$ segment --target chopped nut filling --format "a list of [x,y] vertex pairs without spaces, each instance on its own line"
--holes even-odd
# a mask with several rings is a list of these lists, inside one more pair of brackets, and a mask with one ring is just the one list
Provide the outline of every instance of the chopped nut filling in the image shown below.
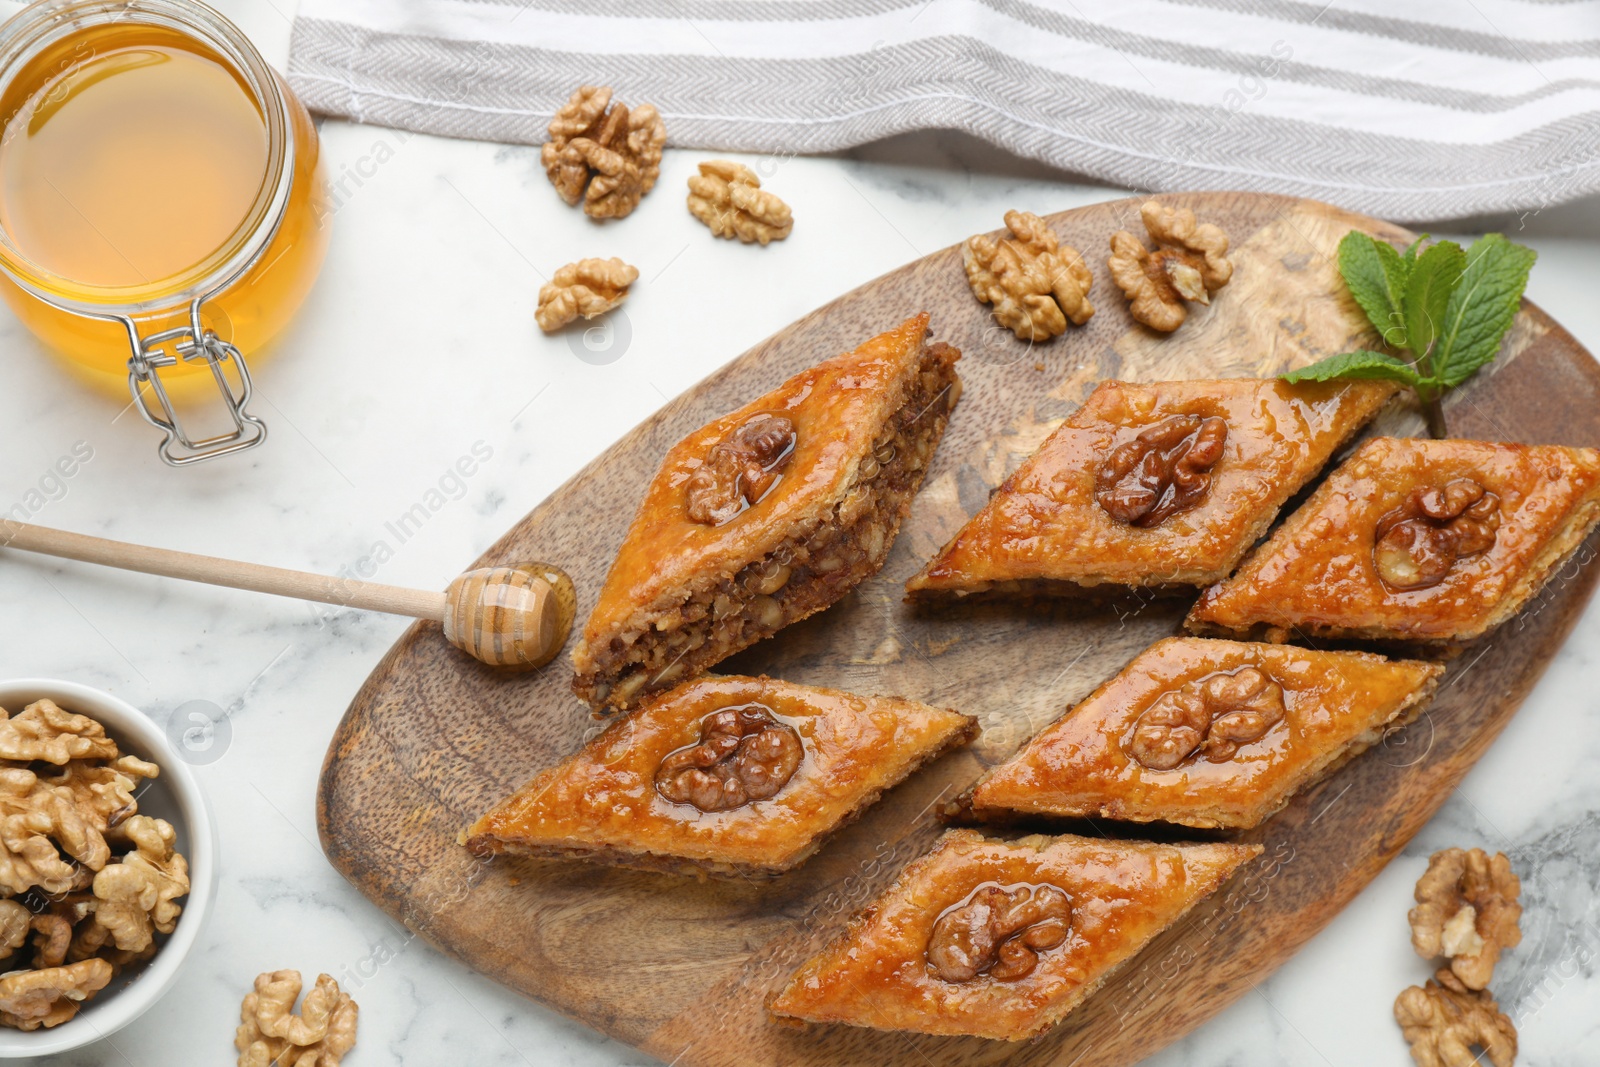
[[927,960],[942,980],[955,983],[969,982],[984,974],[997,981],[1013,981],[1027,976],[1038,966],[1039,954],[1062,944],[1068,936],[1073,909],[1066,893],[1052,884],[1001,886],[993,883],[978,887],[962,904],[949,908],[935,921],[926,950]]
[[594,655],[595,669],[574,679],[574,691],[592,707],[628,708],[649,693],[671,687],[791,623],[828,606],[881,567],[906,508],[929,462],[960,392],[955,382],[953,349],[941,342],[925,348],[921,372],[908,390],[904,404],[888,419],[872,453],[862,460],[846,500],[866,502],[852,522],[816,518],[797,524],[794,532],[769,555],[684,600],[658,609],[644,628],[616,636]]
[[1143,528],[1156,526],[1172,515],[1199,504],[1211,485],[1211,469],[1221,457],[1228,430],[1227,421],[1217,416],[1175,415],[1140,432],[1135,439],[1116,448],[1101,464],[1096,475],[1095,499],[1117,521]]
[[703,721],[699,743],[668,753],[655,772],[656,790],[669,801],[689,804],[704,812],[728,811],[776,795],[793,776],[803,758],[803,745],[795,729],[775,719],[769,709],[757,703],[718,711]]
[[1381,518],[1375,527],[1374,562],[1380,579],[1392,589],[1409,590],[1426,588],[1439,584],[1460,560],[1487,552],[1495,542],[1500,521],[1499,497],[1471,478],[1457,478],[1440,488],[1431,487],[1414,491],[1404,504]]
[[1125,748],[1136,761],[1153,770],[1171,770],[1198,753],[1210,762],[1224,762],[1232,758],[1240,746],[1258,740],[1284,718],[1286,709],[1282,686],[1258,668],[1245,668],[1236,672],[1213,674],[1161,695],[1139,718]]

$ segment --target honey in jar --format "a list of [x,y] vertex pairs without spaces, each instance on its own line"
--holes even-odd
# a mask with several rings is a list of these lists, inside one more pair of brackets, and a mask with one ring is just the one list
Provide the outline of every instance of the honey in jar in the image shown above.
[[[257,443],[265,428],[244,410],[251,386],[244,356],[257,363],[263,348],[288,322],[308,292],[326,250],[325,196],[316,131],[304,108],[237,29],[208,8],[188,0],[46,0],[24,10],[0,31],[0,292],[20,319],[80,377],[119,391],[130,389],[146,418],[169,433],[161,454],[170,462]],[[181,431],[173,404],[221,389],[238,430],[217,438],[191,439]]]

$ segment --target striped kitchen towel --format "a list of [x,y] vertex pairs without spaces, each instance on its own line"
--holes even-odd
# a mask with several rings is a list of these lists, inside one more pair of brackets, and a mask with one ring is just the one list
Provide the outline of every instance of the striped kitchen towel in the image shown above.
[[292,37],[289,80],[313,110],[366,122],[444,135],[537,144],[553,111],[579,83],[611,84],[626,103],[658,106],[674,146],[778,154],[826,152],[917,128],[961,129],[1027,157],[1135,190],[1236,188],[1306,195],[1399,220],[1439,219],[1500,210],[1533,210],[1600,189],[1600,0],[957,0],[302,0]]

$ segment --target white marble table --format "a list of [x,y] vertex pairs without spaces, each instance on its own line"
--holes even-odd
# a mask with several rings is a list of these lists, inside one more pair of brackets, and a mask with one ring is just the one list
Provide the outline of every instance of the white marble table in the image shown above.
[[[334,175],[350,170],[322,283],[275,359],[259,373],[260,411],[273,427],[271,442],[248,456],[175,473],[156,462],[151,429],[63,378],[8,314],[0,318],[7,374],[0,405],[6,452],[0,475],[0,512],[37,486],[55,460],[85,441],[94,454],[35,519],[71,529],[319,571],[353,568],[382,541],[394,551],[377,580],[439,588],[518,517],[667,398],[815,306],[902,263],[997,225],[1006,207],[1050,212],[1114,196],[948,135],[911,136],[840,159],[782,160],[768,182],[795,207],[795,235],[763,251],[711,240],[677,194],[700,154],[669,151],[659,191],[626,224],[595,228],[551,194],[532,148],[440,140],[330,122],[321,131]],[[162,719],[191,699],[227,708],[232,737],[220,758],[197,768],[223,828],[222,883],[215,917],[180,982],[150,1014],[102,1045],[46,1061],[49,1065],[228,1063],[240,997],[258,971],[283,967],[332,973],[362,1004],[361,1036],[350,1067],[398,1064],[641,1065],[647,1058],[504,990],[412,939],[333,872],[315,842],[314,795],[323,749],[346,704],[405,621],[9,555],[0,560],[0,675],[51,675],[108,688]],[[1600,723],[1594,677],[1600,606],[1594,607],[1501,740],[1403,856],[1285,968],[1222,1015],[1151,1062],[1195,1067],[1353,1064],[1399,1067],[1410,1062],[1389,1011],[1395,993],[1429,973],[1409,949],[1405,919],[1412,884],[1433,848],[1477,844],[1513,852],[1528,884],[1527,942],[1503,963],[1495,986],[1521,1026],[1524,1064],[1553,1066],[1595,1061],[1600,858]],[[1591,348],[1600,348],[1600,200],[1528,216],[1434,226],[1440,232],[1500,227],[1541,252],[1529,293]],[[565,337],[542,337],[531,317],[542,270],[592,254],[625,256],[643,275],[626,309],[632,338],[622,353],[574,353]],[[287,51],[287,0],[222,2],[276,63]],[[384,526],[439,487],[447,501],[403,544]],[[476,446],[492,455],[458,487],[446,472]]]

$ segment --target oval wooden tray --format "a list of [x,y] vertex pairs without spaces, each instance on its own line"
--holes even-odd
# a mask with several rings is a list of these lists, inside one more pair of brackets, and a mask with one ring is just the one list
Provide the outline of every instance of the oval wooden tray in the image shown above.
[[[322,774],[317,818],[324,849],[336,868],[379,907],[438,947],[498,981],[679,1067],[706,1065],[1120,1065],[1134,1062],[1190,1031],[1274,970],[1354,897],[1431,816],[1503,728],[1573,624],[1593,589],[1596,567],[1568,567],[1526,612],[1453,663],[1431,712],[1296,801],[1254,834],[1265,856],[1147,950],[1049,1036],[1028,1045],[818,1027],[798,1031],[767,1022],[762,999],[941,832],[932,811],[1152,642],[1177,631],[1187,600],[1095,611],[986,605],[927,615],[902,604],[902,584],[1099,380],[1262,376],[1361,344],[1360,320],[1332,264],[1337,241],[1353,226],[1389,238],[1409,237],[1399,228],[1312,202],[1255,194],[1214,193],[1164,197],[1222,225],[1233,239],[1236,271],[1230,287],[1171,338],[1135,326],[1103,266],[1110,233],[1139,226],[1136,200],[1098,205],[1050,217],[1062,240],[1084,251],[1096,273],[1091,324],[1033,348],[996,326],[967,290],[958,248],[946,249],[861,287],[770,338],[661,409],[524,518],[474,566],[541,558],[564,564],[576,582],[584,618],[658,459],[680,436],[812,365],[927,308],[937,337],[961,347],[965,391],[922,491],[882,573],[834,607],[727,662],[720,669],[911,698],[979,715],[985,732],[971,750],[946,758],[899,787],[798,871],[769,884],[724,884],[533,860],[477,861],[455,843],[463,825],[600,728],[572,695],[566,657],[533,675],[497,674],[450,648],[432,623],[413,626],[367,679],[335,734]],[[1448,412],[1456,435],[1575,445],[1600,444],[1600,366],[1538,308],[1526,307],[1498,364],[1454,395]],[[1406,412],[1384,417],[1385,432],[1420,433],[1420,419]]]

